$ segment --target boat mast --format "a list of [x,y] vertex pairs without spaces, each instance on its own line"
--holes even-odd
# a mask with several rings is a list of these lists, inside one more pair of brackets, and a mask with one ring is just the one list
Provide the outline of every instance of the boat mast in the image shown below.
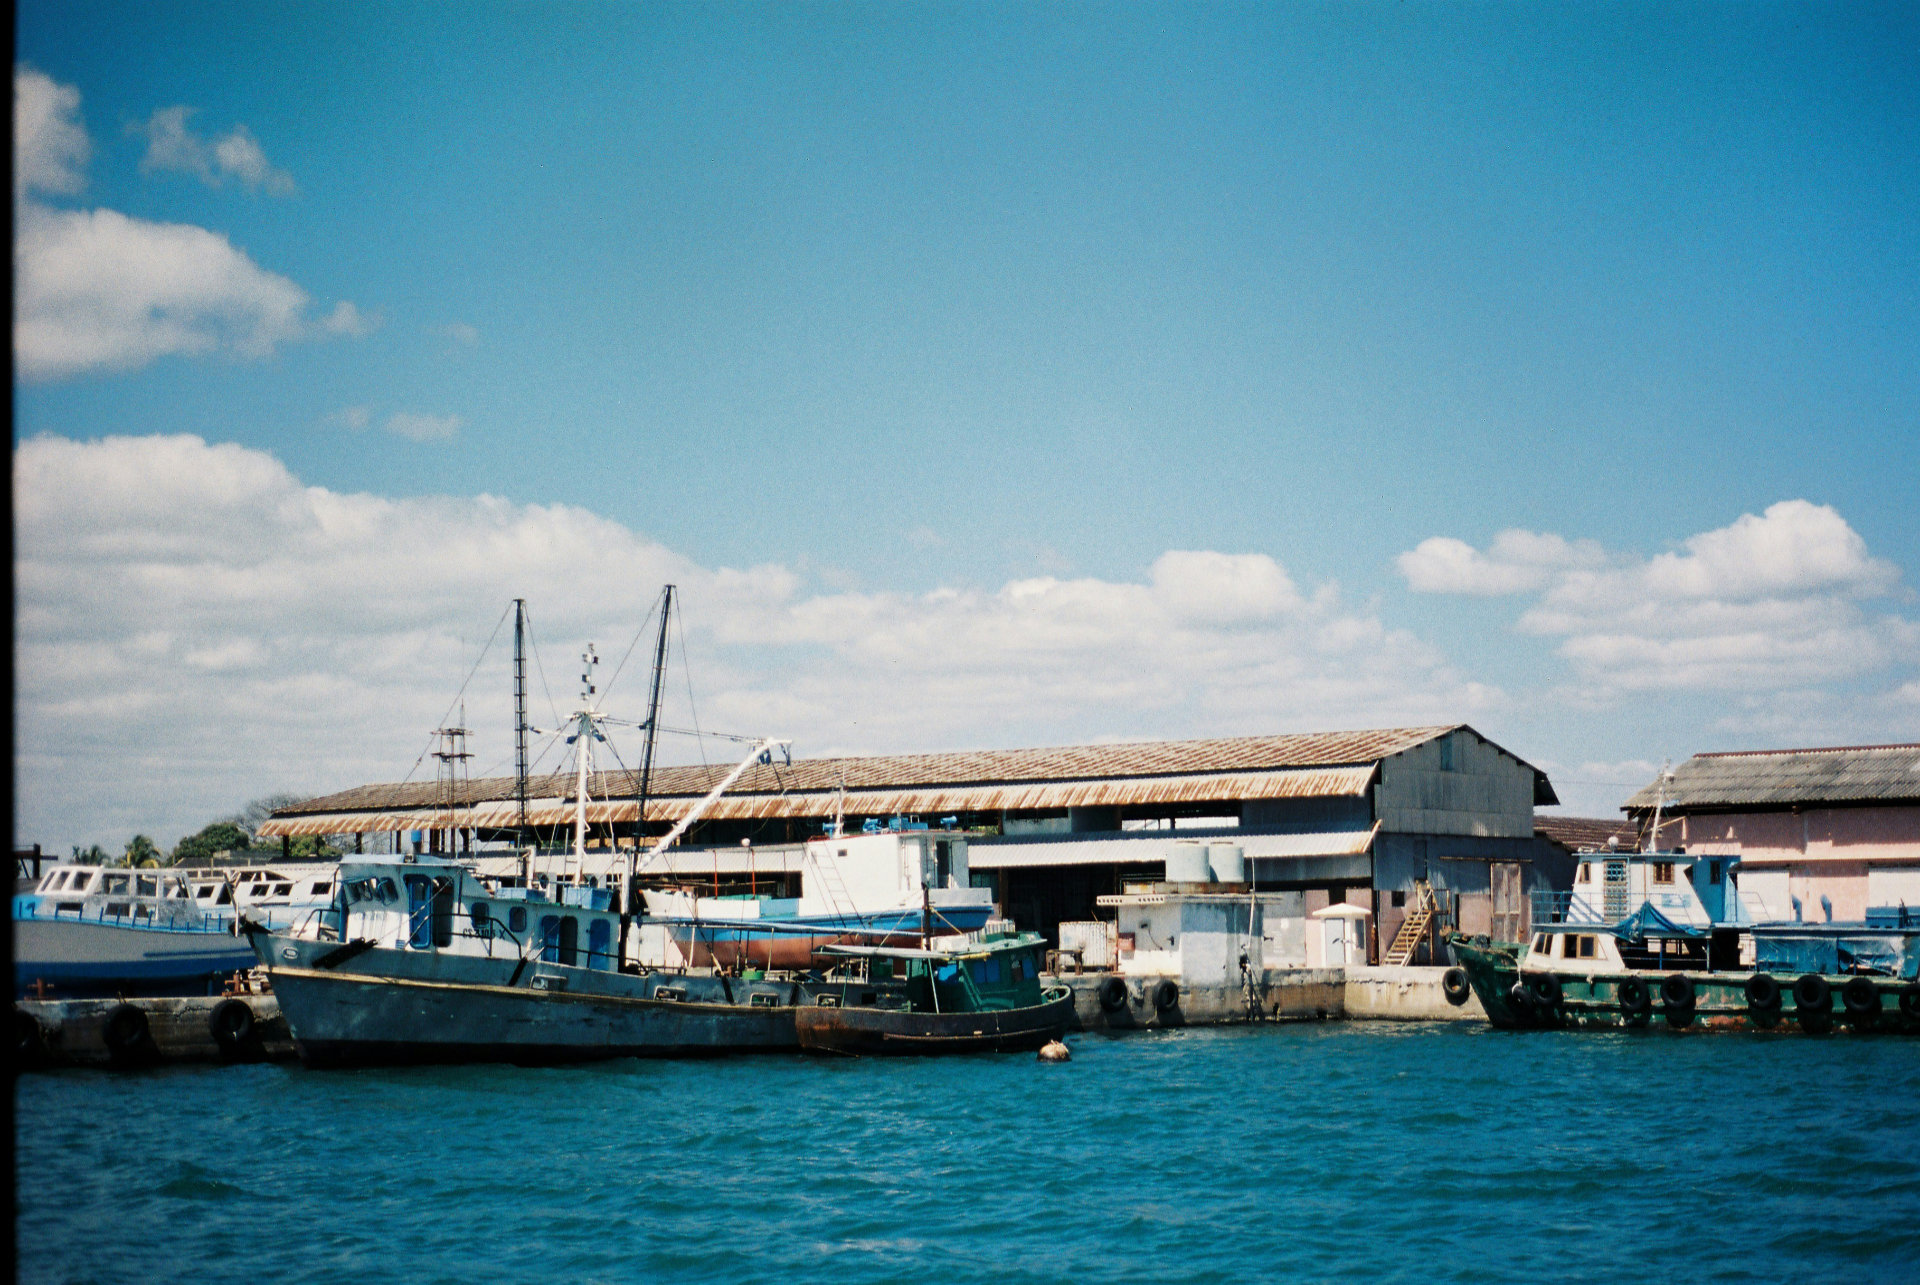
[[636,807],[634,844],[628,858],[623,914],[631,913],[635,903],[634,883],[640,846],[644,836],[645,813],[650,787],[650,776],[655,752],[661,694],[669,633],[669,621],[676,586],[669,584],[663,587],[660,626],[656,644],[646,720],[642,759],[635,792]]
[[[527,705],[525,642],[525,599],[515,598],[514,671],[516,770],[517,840],[523,844],[528,841],[529,781]],[[525,874],[531,875],[530,863]]]
[[1657,783],[1656,807],[1652,820],[1652,824],[1643,845],[1643,855],[1656,851],[1659,830],[1662,823],[1662,814],[1666,797],[1667,787],[1672,778],[1671,761],[1667,760],[1663,764]]
[[582,657],[582,707],[576,714],[576,787],[575,830],[572,855],[573,877],[576,884],[584,871],[587,822],[588,786],[591,767],[591,745],[597,733],[598,712],[595,706],[595,688],[592,674],[599,661],[593,645],[589,643]]

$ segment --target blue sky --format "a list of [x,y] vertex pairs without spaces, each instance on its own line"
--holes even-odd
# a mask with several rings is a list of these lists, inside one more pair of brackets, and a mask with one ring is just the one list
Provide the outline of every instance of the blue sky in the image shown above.
[[[21,791],[47,800],[18,824],[55,830],[61,779],[117,738],[73,736],[74,683],[161,615],[168,635],[88,717],[145,740],[172,666],[251,677],[261,694],[330,682],[381,711],[337,621],[371,609],[354,598],[261,600],[235,621],[208,571],[239,555],[210,543],[182,555],[197,587],[123,591],[152,562],[110,539],[88,556],[119,589],[82,611],[57,552],[114,517],[95,475],[139,477],[162,457],[202,484],[218,471],[157,443],[180,433],[257,453],[286,471],[285,494],[378,497],[420,528],[421,555],[382,574],[474,589],[417,628],[449,640],[406,680],[444,695],[506,596],[545,589],[448,572],[479,495],[540,515],[568,505],[608,524],[555,631],[568,643],[639,625],[594,558],[631,544],[632,572],[710,576],[709,620],[692,645],[717,705],[809,754],[1465,720],[1553,773],[1583,812],[1610,808],[1665,757],[1738,746],[1911,738],[1920,733],[1919,512],[1920,18],[1910,6],[1669,5],[283,5],[25,3],[18,17],[16,148],[23,73],[88,140],[51,185],[15,193],[48,231],[16,252],[16,497],[28,441],[94,443],[31,474],[73,503],[17,517],[19,718]],[[330,789],[404,773],[380,754],[276,758],[291,725],[263,720],[254,753],[193,768],[156,753],[114,824],[137,826],[158,798]],[[126,301],[126,278],[56,252],[91,211],[118,211],[116,251],[151,264],[168,225],[224,237]],[[904,669],[816,621],[918,616],[941,621]],[[1187,614],[1138,627],[1129,591],[1180,580]],[[1065,585],[1044,640],[1008,586]],[[245,555],[337,556],[267,522]],[[170,487],[184,531],[235,499]],[[1073,686],[1115,657],[1153,673]],[[961,683],[972,668],[1039,701]],[[166,716],[191,726],[214,707],[188,700]],[[944,704],[913,717],[931,682],[950,685]],[[992,634],[951,655],[940,648],[975,626]],[[260,459],[222,457],[261,487]],[[1243,560],[1165,564],[1183,550]]]

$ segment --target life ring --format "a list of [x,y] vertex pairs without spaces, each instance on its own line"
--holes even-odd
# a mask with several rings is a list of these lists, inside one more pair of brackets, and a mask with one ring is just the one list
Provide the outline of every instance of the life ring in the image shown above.
[[1563,999],[1563,988],[1558,977],[1549,973],[1535,973],[1528,978],[1528,985],[1537,1004],[1546,1009],[1557,1007]]
[[123,1002],[109,1013],[103,1029],[103,1040],[110,1053],[120,1057],[130,1054],[151,1043],[150,1025],[146,1013],[134,1005]]
[[1616,999],[1621,1012],[1630,1024],[1644,1024],[1650,1013],[1650,995],[1645,982],[1639,978],[1629,977],[1619,983],[1616,988]]
[[1179,988],[1176,983],[1169,979],[1163,979],[1154,986],[1152,993],[1152,1001],[1156,1010],[1164,1012],[1175,1007],[1179,998]]
[[1450,967],[1444,973],[1442,979],[1443,994],[1448,1003],[1456,1007],[1465,1005],[1471,997],[1471,986],[1465,970],[1458,967]]
[[1844,1007],[1849,1014],[1856,1017],[1865,1017],[1876,1015],[1881,1009],[1880,996],[1871,979],[1865,976],[1854,976],[1842,985],[1841,991]]
[[209,1014],[209,1031],[216,1043],[224,1050],[234,1050],[245,1044],[254,1033],[256,1018],[251,1006],[241,999],[230,997],[220,1001]]
[[1662,979],[1660,989],[1663,1006],[1670,1011],[1684,1010],[1691,1011],[1695,1004],[1695,990],[1691,979],[1682,974],[1671,974]]
[[1101,1010],[1110,1013],[1116,1012],[1126,1007],[1128,1000],[1128,991],[1125,983],[1119,976],[1108,976],[1100,984],[1095,993]]
[[1816,974],[1806,974],[1798,978],[1792,986],[1796,1007],[1801,1010],[1828,1010],[1831,1000],[1831,987],[1824,978]]
[[1774,1010],[1779,1008],[1781,1004],[1782,990],[1778,982],[1767,973],[1754,973],[1745,984],[1745,995],[1750,1008],[1758,1010]]
[[36,1016],[22,1009],[16,1007],[14,1017],[17,1060],[24,1065],[34,1065],[44,1056],[46,1049],[45,1032]]

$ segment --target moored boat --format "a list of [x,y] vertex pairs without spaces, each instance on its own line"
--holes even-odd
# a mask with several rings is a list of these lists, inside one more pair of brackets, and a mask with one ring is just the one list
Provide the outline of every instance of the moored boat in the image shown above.
[[1039,977],[1044,939],[1033,933],[992,934],[949,950],[891,946],[828,946],[820,952],[840,965],[821,986],[814,1005],[794,1010],[798,1043],[808,1051],[850,1054],[937,1054],[1037,1049],[1062,1036],[1073,1018],[1073,991],[1065,985],[1044,986]]

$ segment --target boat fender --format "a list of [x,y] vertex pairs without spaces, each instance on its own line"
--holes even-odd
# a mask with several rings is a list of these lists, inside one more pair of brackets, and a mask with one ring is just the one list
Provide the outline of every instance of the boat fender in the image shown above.
[[229,997],[216,1004],[209,1016],[209,1030],[216,1043],[224,1050],[233,1050],[245,1044],[253,1034],[256,1025],[254,1011],[244,1000]]
[[1152,993],[1152,999],[1155,1009],[1163,1012],[1175,1007],[1179,998],[1179,986],[1169,978],[1156,983]]
[[151,1039],[149,1022],[145,1011],[129,1003],[121,1003],[110,1012],[103,1029],[103,1039],[109,1051],[116,1055],[124,1055],[135,1051]]
[[1559,978],[1553,974],[1539,973],[1531,976],[1527,981],[1537,1003],[1544,1008],[1553,1008],[1558,1006],[1563,998],[1563,989]]
[[1442,988],[1444,996],[1448,1003],[1456,1007],[1465,1005],[1471,996],[1471,987],[1465,970],[1458,967],[1451,967],[1444,972],[1442,979]]
[[1128,994],[1125,982],[1118,976],[1109,976],[1100,983],[1096,993],[1098,1002],[1102,1010],[1109,1013],[1116,1012],[1127,1006]]
[[1531,1015],[1534,1008],[1534,995],[1524,980],[1517,980],[1508,988],[1507,997],[1514,1008],[1523,1015]]
[[1750,1008],[1765,1010],[1778,1009],[1781,1004],[1782,992],[1779,983],[1766,972],[1752,974],[1745,984],[1745,994]]
[[1848,1013],[1857,1017],[1871,1016],[1880,1012],[1881,1004],[1879,993],[1870,979],[1864,976],[1855,976],[1847,981],[1841,988],[1843,1003]]
[[1065,1062],[1071,1060],[1071,1052],[1068,1046],[1058,1039],[1049,1042],[1041,1047],[1038,1052],[1038,1060],[1045,1062]]
[[1691,979],[1681,974],[1672,974],[1662,980],[1660,989],[1663,1005],[1670,1010],[1691,1010],[1695,1003],[1695,989]]
[[1899,1005],[1902,1013],[1909,1018],[1920,1019],[1920,984],[1909,984],[1900,992]]
[[1806,974],[1797,979],[1792,986],[1796,1007],[1803,1010],[1825,1010],[1830,1007],[1831,987],[1823,977],[1815,974]]
[[1650,1010],[1650,995],[1645,981],[1639,978],[1629,977],[1618,984],[1616,991],[1617,1001],[1622,1012],[1630,1017],[1638,1016],[1643,1018]]
[[37,1018],[32,1014],[17,1007],[14,1016],[17,1060],[24,1065],[35,1065],[46,1052],[45,1032]]

